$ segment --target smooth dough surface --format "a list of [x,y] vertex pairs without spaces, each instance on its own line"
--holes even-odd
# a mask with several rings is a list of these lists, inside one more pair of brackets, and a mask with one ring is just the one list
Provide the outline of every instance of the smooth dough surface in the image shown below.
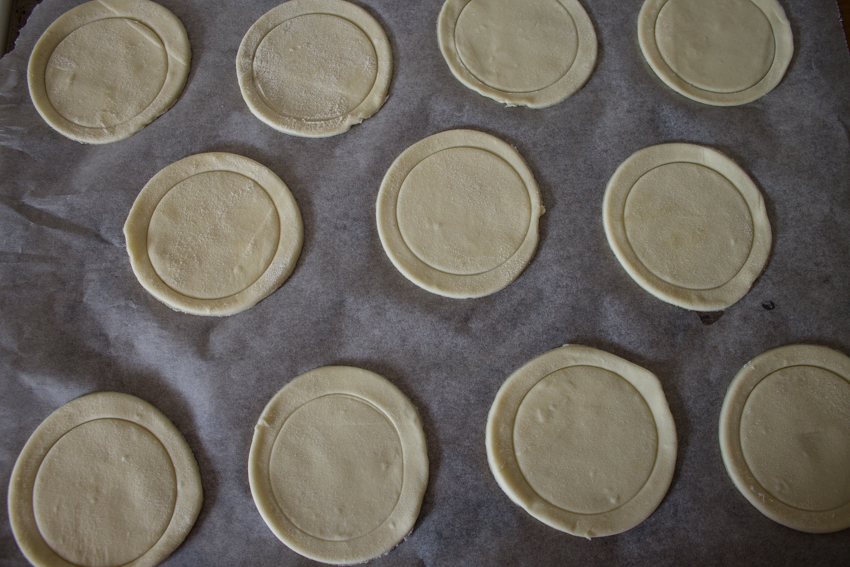
[[311,137],[324,137],[341,133],[375,113],[383,105],[388,89],[392,67],[392,56],[388,40],[382,28],[365,10],[342,0],[290,0],[269,11],[254,24],[244,37],[237,56],[237,72],[243,97],[252,112],[270,126],[288,134]]
[[684,96],[707,104],[726,106],[745,104],[765,95],[778,85],[784,75],[793,54],[793,38],[790,25],[780,4],[775,0],[647,0],[643,5],[639,18],[639,40],[643,54],[657,75],[669,86]]
[[745,365],[732,382],[725,398],[720,419],[720,445],[725,466],[736,487],[760,512],[777,522],[797,530],[816,533],[831,532],[850,527],[850,358],[826,347],[803,345],[791,345],[766,352]]
[[296,552],[312,559],[335,564],[359,563],[388,552],[410,533],[418,516],[428,477],[428,461],[424,435],[418,413],[408,399],[391,383],[374,373],[352,367],[322,367],[299,376],[275,395],[266,407],[256,427],[249,458],[249,478],[255,503],[266,523],[279,539]]
[[433,293],[458,298],[478,297],[496,292],[511,283],[524,269],[536,250],[538,221],[543,212],[538,188],[529,169],[514,149],[495,137],[471,130],[453,130],[434,135],[411,146],[396,159],[383,180],[377,202],[377,224],[383,246],[394,265],[412,282]]
[[589,78],[595,65],[597,50],[596,35],[591,21],[577,0],[446,0],[437,22],[440,49],[454,76],[466,86],[488,97],[511,106],[547,107],[564,100],[582,87]]
[[763,269],[771,247],[771,230],[761,194],[743,170],[723,155],[711,149],[688,144],[664,144],[643,149],[629,157],[617,170],[607,186],[603,207],[603,220],[609,244],[623,267],[640,286],[662,300],[689,309],[708,311],[724,309],[744,296]]
[[197,518],[202,502],[202,490],[196,462],[183,438],[165,416],[148,404],[132,396],[115,393],[96,393],[75,400],[58,409],[39,426],[25,446],[13,470],[9,491],[9,511],[14,534],[23,552],[35,566],[117,567],[128,564],[139,567],[157,565],[180,545]]
[[652,373],[611,354],[591,348],[569,345],[549,352],[533,360],[514,373],[500,388],[489,414],[486,433],[486,446],[490,468],[500,486],[511,499],[534,517],[556,529],[587,538],[616,534],[632,528],[652,514],[665,495],[672,479],[677,449],[675,426],[659,381]]
[[251,307],[279,287],[291,273],[298,258],[303,240],[303,229],[299,209],[287,187],[274,173],[256,162],[234,154],[210,153],[191,156],[162,169],[142,190],[129,214],[125,227],[125,235],[133,269],[140,282],[153,295],[174,309],[202,315],[229,315]]
[[174,104],[182,90],[188,75],[191,53],[186,32],[179,20],[168,10],[148,0],[105,0],[83,4],[64,14],[47,29],[37,43],[30,58],[28,72],[30,94],[37,110],[49,125],[65,136],[84,143],[102,144],[126,138],[141,129]]

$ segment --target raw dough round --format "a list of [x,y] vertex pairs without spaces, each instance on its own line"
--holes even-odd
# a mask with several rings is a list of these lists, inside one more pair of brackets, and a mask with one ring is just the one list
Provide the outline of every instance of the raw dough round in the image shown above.
[[428,479],[428,460],[424,434],[417,410],[395,386],[377,374],[353,367],[322,367],[299,376],[278,392],[267,405],[256,426],[249,457],[249,480],[255,504],[268,526],[283,543],[305,557],[332,564],[351,564],[363,562],[388,552],[411,532],[418,516]]
[[192,452],[179,432],[167,418],[150,404],[127,394],[101,392],[75,399],[52,413],[32,434],[15,464],[9,487],[9,513],[14,536],[28,561],[39,567],[117,567],[123,565],[138,567],[157,565],[172,553],[183,541],[195,522],[203,500],[200,476]]
[[722,457],[728,473],[739,490],[753,506],[770,519],[793,529],[813,533],[835,532],[850,527],[850,358],[825,346],[791,345],[774,349],[760,355],[745,365],[729,386],[720,415],[720,442]]
[[480,297],[500,290],[517,278],[532,258],[538,242],[538,221],[543,212],[537,185],[531,172],[516,150],[498,138],[473,130],[452,130],[433,135],[411,146],[396,159],[385,176],[377,199],[377,225],[382,244],[394,265],[411,281],[426,290],[449,297],[462,298]]
[[176,310],[202,315],[229,315],[248,309],[278,288],[292,272],[299,256],[303,240],[303,226],[298,206],[285,184],[269,169],[248,158],[228,153],[206,153],[188,157],[163,169],[146,184],[135,201],[124,227],[125,236],[133,270],[142,285],[154,296]]
[[654,512],[667,492],[674,472],[677,450],[675,425],[659,381],[651,372],[611,354],[587,347],[568,345],[539,356],[516,371],[500,388],[489,414],[486,432],[486,447],[490,468],[502,490],[517,504],[537,519],[556,529],[587,538],[617,534],[636,526]]
[[104,0],[85,3],[63,14],[40,37],[29,59],[28,80],[31,97],[38,112],[50,126],[67,137],[83,143],[102,144],[125,139],[140,130],[173,105],[182,91],[188,76],[191,53],[187,35],[180,21],[166,8],[147,0]]
[[724,155],[712,149],[689,144],[676,143],[652,146],[634,153],[615,172],[607,186],[603,207],[604,228],[611,248],[630,276],[643,288],[660,299],[687,309],[702,311],[722,310],[738,301],[746,294],[765,266],[771,246],[771,231],[762,195],[744,171]]
[[780,4],[774,0],[647,0],[641,10],[638,23],[638,37],[644,57],[663,82],[684,96],[703,103],[719,106],[743,105],[766,95],[780,83],[791,61],[794,47],[791,27]]
[[242,40],[236,60],[238,79],[243,97],[252,113],[271,127],[288,134],[309,137],[325,137],[343,133],[378,111],[386,99],[392,70],[392,54],[387,37],[380,25],[362,8],[341,0],[291,0],[272,9],[255,22]]
[[588,80],[593,70],[597,54],[597,38],[591,21],[578,0],[446,0],[438,19],[438,38],[441,51],[453,75],[465,86],[485,96],[510,106],[547,107],[562,101],[580,89]]

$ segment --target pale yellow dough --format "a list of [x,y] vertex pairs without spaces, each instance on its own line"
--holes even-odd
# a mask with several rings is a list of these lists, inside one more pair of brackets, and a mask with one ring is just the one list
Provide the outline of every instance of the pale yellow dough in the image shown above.
[[188,157],[163,169],[146,184],[135,201],[124,227],[125,236],[133,270],[142,285],[154,296],[176,310],[202,315],[230,315],[249,308],[277,289],[290,275],[298,259],[303,241],[303,226],[298,206],[285,184],[271,171],[255,161],[238,155],[223,153],[206,153]]
[[797,530],[814,533],[834,532],[850,527],[850,358],[829,348],[809,345],[789,345],[763,353],[745,365],[729,386],[720,415],[720,446],[726,469],[739,491],[763,514],[774,521]]
[[147,0],[99,0],[80,5],[62,15],[43,33],[29,59],[28,80],[31,97],[38,112],[50,126],[67,137],[83,143],[102,144],[127,138],[144,127],[174,104],[181,92],[188,76],[191,53],[187,35],[180,21],[168,9]]
[[449,297],[462,298],[480,297],[499,291],[519,276],[533,256],[538,241],[538,221],[544,211],[533,175],[516,150],[494,136],[471,130],[452,130],[433,135],[411,146],[397,158],[384,177],[377,200],[377,225],[382,244],[394,265],[411,281],[426,290]]
[[171,422],[154,407],[135,397],[117,393],[95,393],[74,400],[55,411],[32,434],[15,464],[9,487],[9,514],[15,538],[27,559],[38,567],[141,567],[158,565],[181,544],[197,518],[203,499],[199,472],[190,448]]
[[299,376],[278,392],[267,405],[256,426],[249,457],[249,480],[255,503],[264,520],[277,537],[294,551],[309,558],[332,564],[351,564],[363,562],[388,552],[410,533],[418,516],[428,479],[428,460],[424,434],[418,413],[408,399],[392,384],[377,374],[353,367],[322,367]]
[[597,38],[591,21],[578,0],[446,0],[438,19],[438,38],[441,51],[453,75],[467,87],[483,95],[510,106],[547,107],[562,101],[580,89],[590,77],[596,61]]
[[652,514],[664,497],[672,479],[677,451],[675,425],[659,381],[652,373],[609,353],[586,347],[569,345],[549,352],[529,362],[510,376],[500,389],[489,413],[486,431],[486,447],[490,468],[502,490],[518,505],[539,520],[556,529],[587,538],[617,534],[636,526]]
[[720,106],[740,105],[756,100],[773,90],[782,79],[790,63],[794,51],[792,30],[781,5],[775,0],[646,0],[639,15],[638,34],[641,49],[650,66],[667,85],[684,96],[703,103]]
[[239,48],[236,62],[238,79],[244,100],[253,114],[271,127],[289,134],[308,137],[326,137],[342,133],[377,112],[385,101],[392,72],[392,54],[386,34],[378,23],[362,8],[342,0],[290,0],[265,13],[246,33]]
[[771,248],[771,230],[763,199],[758,189],[743,170],[721,153],[701,146],[677,143],[652,146],[634,153],[616,170],[606,189],[603,206],[604,225],[609,244],[623,267],[640,286],[660,299],[687,309],[709,311],[725,309],[743,297],[764,268]]

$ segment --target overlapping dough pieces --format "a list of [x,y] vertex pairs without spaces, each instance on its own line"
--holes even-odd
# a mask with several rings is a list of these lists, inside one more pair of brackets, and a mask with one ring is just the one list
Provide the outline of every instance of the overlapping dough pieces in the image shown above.
[[720,447],[725,467],[737,488],[753,506],[770,519],[796,530],[814,533],[834,532],[850,527],[850,358],[829,348],[811,345],[789,345],[765,352],[745,365],[730,384],[720,415]]
[[238,78],[243,98],[253,114],[271,127],[288,134],[309,137],[326,137],[342,133],[371,116],[382,106],[386,98],[392,71],[392,53],[385,33],[378,22],[363,9],[344,0],[290,0],[274,8],[261,17],[247,32],[240,46],[236,61]]
[[251,307],[281,286],[295,267],[303,241],[303,226],[298,206],[285,184],[269,169],[248,158],[229,153],[206,153],[187,157],[163,169],[146,184],[135,201],[124,227],[127,247],[134,273],[147,291],[174,309],[192,314],[221,316],[237,313]]
[[577,0],[446,0],[438,19],[438,38],[441,51],[452,73],[461,83],[483,95],[511,106],[546,107],[562,101],[580,89],[590,77],[596,61],[597,47],[596,35],[591,21]]
[[489,413],[486,431],[486,447],[490,468],[499,485],[511,500],[539,520],[556,529],[587,538],[616,534],[632,528],[650,516],[664,497],[672,479],[677,453],[676,430],[660,382],[649,371],[606,352],[582,346],[568,345],[539,356],[522,367],[507,379],[498,392]]
[[9,487],[9,513],[14,535],[24,555],[37,567],[116,567],[127,564],[141,567],[158,565],[181,544],[197,518],[203,498],[199,472],[190,448],[172,423],[151,405],[130,395],[110,392],[101,392],[77,398],[55,411],[32,434],[15,464]]
[[646,0],[639,15],[638,34],[641,49],[648,63],[663,82],[682,95],[705,104],[728,106],[745,104],[766,95],[780,83],[791,61],[794,48],[791,26],[781,5],[774,0]]
[[251,491],[257,508],[268,526],[282,542],[301,555],[331,564],[351,564],[363,562],[390,551],[414,528],[428,480],[428,460],[424,434],[418,412],[406,397],[386,379],[369,371],[350,367],[322,367],[299,376],[278,392],[267,405],[256,426],[248,462]]
[[771,248],[771,230],[763,199],[757,187],[742,169],[722,154],[712,149],[690,144],[677,143],[652,146],[636,152],[618,167],[607,186],[603,206],[603,222],[608,242],[623,267],[640,286],[660,299],[687,309],[710,311],[725,309],[743,297],[764,268]]
[[83,4],[65,13],[46,30],[37,43],[29,60],[28,75],[29,90],[35,107],[47,123],[61,134],[79,142],[101,144],[125,139],[140,130],[173,105],[182,91],[188,76],[191,53],[187,34],[180,21],[168,9],[147,0],[102,0]]

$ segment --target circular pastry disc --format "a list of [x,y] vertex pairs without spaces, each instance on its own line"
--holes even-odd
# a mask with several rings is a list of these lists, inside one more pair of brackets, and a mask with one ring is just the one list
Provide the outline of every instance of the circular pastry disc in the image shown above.
[[248,158],[228,153],[207,153],[190,156],[163,169],[146,184],[135,201],[124,227],[128,250],[133,270],[142,285],[154,296],[176,310],[202,315],[230,315],[249,308],[277,289],[290,275],[299,256],[303,240],[303,226],[298,206],[285,184],[269,169]]
[[609,244],[623,267],[640,286],[663,301],[689,309],[704,311],[721,310],[735,303],[745,295],[765,266],[771,246],[771,231],[763,199],[757,187],[742,169],[722,154],[712,149],[694,145],[677,143],[652,146],[636,152],[617,169],[609,182],[604,196],[603,213],[604,226]]
[[377,225],[382,244],[394,265],[411,281],[426,290],[449,297],[462,298],[480,297],[499,291],[519,276],[533,256],[538,242],[538,221],[543,212],[537,185],[531,172],[515,149],[497,138],[473,130],[452,130],[433,135],[411,146],[397,158],[384,177],[377,200]]
[[591,76],[597,56],[597,38],[591,21],[578,0],[446,0],[438,19],[438,38],[441,51],[453,75],[468,88],[509,106],[547,107],[562,101],[580,89]]
[[611,354],[587,347],[568,345],[535,358],[511,375],[499,390],[489,414],[486,432],[486,447],[490,468],[498,483],[510,499],[540,521],[556,529],[587,538],[617,534],[635,527],[654,512],[667,492],[674,472],[677,450],[675,425],[659,381],[651,372]]
[[140,567],[157,565],[172,553],[183,541],[197,518],[203,499],[199,472],[191,450],[173,424],[154,407],[139,399],[125,394],[104,392],[87,395],[72,401],[55,411],[35,430],[19,456],[12,473],[9,489],[9,513],[14,536],[27,559],[38,567]]
[[646,0],[639,15],[638,28],[639,41],[644,57],[661,80],[677,92],[696,101],[717,106],[734,106],[754,101],[772,91],[782,79],[792,58],[794,46],[791,26],[780,3],[772,0]]
[[237,73],[242,95],[252,113],[271,127],[288,134],[309,137],[326,137],[342,133],[371,116],[382,106],[386,98],[392,71],[392,54],[386,34],[378,23],[362,8],[341,0],[291,0],[272,9],[255,22],[243,39],[237,55]]
[[268,526],[283,543],[305,557],[332,564],[351,564],[363,562],[388,552],[411,532],[418,516],[428,477],[428,460],[424,434],[417,410],[395,386],[377,374],[352,367],[322,367],[299,376],[278,392],[266,406],[255,429],[249,457],[249,480],[255,504]]
[[166,8],[147,0],[114,0],[109,2],[88,2],[70,10],[57,19],[38,40],[29,60],[28,79],[30,94],[37,111],[51,127],[67,137],[83,143],[102,144],[125,139],[140,130],[173,105],[182,91],[188,75],[191,53],[187,35],[180,21]]
[[720,447],[725,467],[737,488],[756,509],[769,518],[790,528],[811,533],[835,532],[850,527],[850,358],[825,346],[791,345],[774,349],[760,355],[745,365],[730,384],[720,415]]

